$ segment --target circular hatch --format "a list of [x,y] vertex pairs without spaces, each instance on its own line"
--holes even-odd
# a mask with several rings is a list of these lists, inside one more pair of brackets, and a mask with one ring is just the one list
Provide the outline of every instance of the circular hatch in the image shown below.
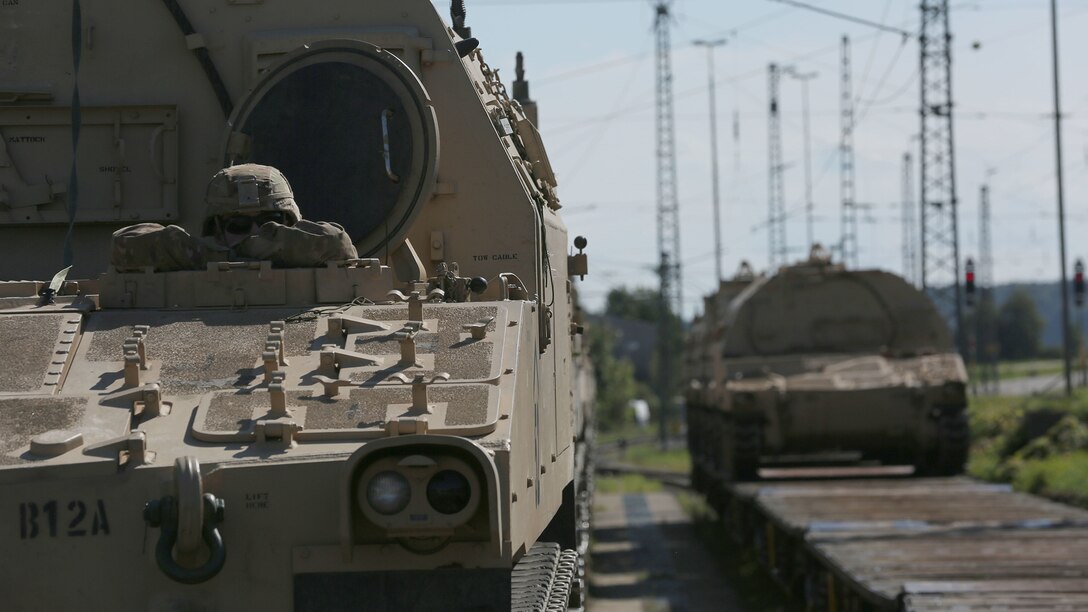
[[427,92],[411,69],[392,53],[361,41],[335,40],[311,44],[294,51],[266,73],[231,116],[223,164],[256,163],[274,166],[282,171],[291,184],[304,218],[341,223],[352,237],[362,258],[386,252],[399,245],[412,221],[432,194],[438,161],[438,125]]

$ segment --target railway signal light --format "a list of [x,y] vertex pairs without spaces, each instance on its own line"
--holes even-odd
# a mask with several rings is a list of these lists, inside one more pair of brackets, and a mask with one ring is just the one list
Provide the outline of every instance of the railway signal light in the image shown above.
[[966,302],[967,306],[974,306],[975,300],[975,292],[976,288],[975,279],[975,264],[973,259],[967,258],[965,269],[966,270],[965,289]]
[[1074,272],[1074,299],[1077,307],[1083,307],[1085,302],[1085,268],[1083,260],[1078,259],[1075,263]]

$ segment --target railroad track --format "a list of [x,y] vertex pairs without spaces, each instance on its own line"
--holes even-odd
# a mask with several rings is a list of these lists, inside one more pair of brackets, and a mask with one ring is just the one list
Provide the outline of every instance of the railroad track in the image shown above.
[[673,471],[648,468],[627,464],[617,461],[599,459],[596,466],[596,473],[603,475],[612,475],[635,474],[654,480],[659,481],[668,486],[676,488],[690,488],[690,480],[688,474]]
[[[604,454],[618,451],[627,447],[633,447],[643,445],[653,445],[658,444],[660,440],[659,436],[652,434],[639,434],[641,435],[596,442],[596,448],[598,452]],[[671,448],[677,448],[686,447],[688,439],[684,436],[672,436],[668,438],[668,443]]]

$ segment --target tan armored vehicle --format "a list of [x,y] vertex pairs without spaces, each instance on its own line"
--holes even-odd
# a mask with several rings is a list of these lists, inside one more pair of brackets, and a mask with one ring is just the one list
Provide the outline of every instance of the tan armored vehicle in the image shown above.
[[[40,0],[0,6],[0,276],[0,384],[0,498],[0,607],[6,610],[548,610],[579,606],[578,551],[586,522],[579,450],[587,424],[578,399],[593,397],[575,370],[570,274],[585,274],[585,254],[571,254],[551,169],[536,128],[481,56],[455,1],[449,27],[428,0],[313,1],[275,0]],[[113,231],[135,223],[175,224],[199,237],[209,180],[221,168],[247,162],[281,169],[305,218],[338,223],[350,233],[359,258],[290,268],[266,260],[214,261],[199,269],[109,266]],[[238,188],[240,203],[266,195]]]
[[962,472],[968,445],[964,365],[955,350],[949,332],[928,297],[897,276],[877,270],[852,271],[834,263],[818,248],[807,262],[781,269],[775,276],[758,278],[748,274],[722,285],[721,292],[706,299],[705,315],[694,325],[688,347],[689,378],[688,403],[689,442],[693,457],[693,482],[703,490],[715,489],[715,483],[756,478],[761,467],[866,461],[916,466],[916,473],[951,474]]

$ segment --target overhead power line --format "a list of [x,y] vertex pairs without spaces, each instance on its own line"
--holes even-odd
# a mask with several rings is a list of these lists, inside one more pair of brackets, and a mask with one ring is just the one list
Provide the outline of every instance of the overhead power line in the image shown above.
[[913,34],[905,30],[846,14],[816,6],[811,5],[793,0],[770,0],[772,1],[808,10],[829,16],[863,25],[898,34],[906,38],[913,36]]

